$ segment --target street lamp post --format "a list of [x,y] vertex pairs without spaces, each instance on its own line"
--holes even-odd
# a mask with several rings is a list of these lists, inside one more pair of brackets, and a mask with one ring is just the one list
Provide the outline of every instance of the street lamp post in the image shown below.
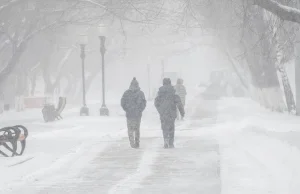
[[[106,105],[105,98],[105,62],[104,57],[106,50],[105,46],[105,42],[106,38],[105,35],[101,35],[99,36],[100,42],[100,51],[102,59],[102,105],[100,109],[100,116],[109,116],[109,111]],[[100,33],[103,33],[104,31],[104,29],[103,28],[99,28]]]
[[85,80],[85,47],[87,43],[87,36],[85,35],[81,35],[81,41],[83,42],[80,42],[81,54],[80,54],[82,65],[82,86],[83,102],[83,106],[80,110],[80,116],[88,116],[89,114],[89,110],[86,104],[86,97]]

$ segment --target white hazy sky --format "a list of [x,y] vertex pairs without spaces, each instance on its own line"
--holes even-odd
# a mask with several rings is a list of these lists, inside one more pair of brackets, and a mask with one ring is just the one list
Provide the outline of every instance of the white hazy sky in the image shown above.
[[[150,64],[150,78],[151,92],[161,85],[161,75],[162,69],[161,62],[161,58],[151,57],[148,62],[148,59],[126,63],[126,59],[106,68],[108,98],[112,101],[117,100],[128,87],[133,77],[136,77],[139,82],[142,89],[148,97],[148,84],[147,63]],[[200,47],[192,52],[181,55],[169,57],[168,59],[165,59],[165,72],[176,72],[184,79],[186,87],[194,87],[201,82],[208,81],[210,72],[213,70],[230,66],[225,56],[220,53],[215,49],[208,47]],[[99,75],[94,82],[92,88],[89,92],[88,97],[91,100],[95,100],[101,98],[101,78]]]

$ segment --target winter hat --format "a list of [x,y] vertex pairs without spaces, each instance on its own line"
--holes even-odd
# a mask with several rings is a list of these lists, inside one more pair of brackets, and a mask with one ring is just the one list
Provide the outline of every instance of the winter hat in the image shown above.
[[140,89],[139,84],[135,77],[134,77],[132,81],[131,80],[130,89],[132,90],[136,90]]
[[163,81],[163,85],[171,85],[171,81],[170,78],[164,78]]

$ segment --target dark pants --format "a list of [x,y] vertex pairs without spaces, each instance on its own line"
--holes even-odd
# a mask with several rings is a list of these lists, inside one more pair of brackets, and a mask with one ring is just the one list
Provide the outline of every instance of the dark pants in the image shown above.
[[132,147],[137,146],[139,146],[140,138],[140,129],[141,117],[137,117],[139,118],[127,118],[128,135],[130,143]]
[[161,127],[163,132],[164,142],[166,144],[169,146],[173,146],[174,145],[174,141],[175,125],[175,119],[161,119]]

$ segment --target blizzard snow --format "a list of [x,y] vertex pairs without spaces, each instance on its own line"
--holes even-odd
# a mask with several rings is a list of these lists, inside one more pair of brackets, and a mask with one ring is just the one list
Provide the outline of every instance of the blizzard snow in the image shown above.
[[79,118],[77,109],[69,109],[64,114],[65,120],[50,123],[43,123],[40,110],[26,111],[27,114],[10,112],[0,117],[1,125],[17,124],[23,124],[29,128],[28,146],[25,152],[24,156],[11,158],[0,157],[0,193],[110,193],[122,194],[137,193],[166,193],[247,194],[259,193],[294,194],[299,193],[300,187],[298,183],[300,179],[300,143],[298,143],[300,121],[297,117],[271,112],[262,108],[257,104],[249,99],[225,98],[218,101],[205,101],[198,95],[189,98],[187,106],[187,118],[183,121],[175,123],[177,127],[175,142],[176,150],[166,150],[162,148],[162,140],[158,116],[153,106],[153,102],[149,102],[143,118],[141,130],[141,148],[137,150],[131,149],[128,142],[125,119],[118,105],[109,105],[112,115],[108,117],[98,117],[98,104],[91,107],[92,116]]

